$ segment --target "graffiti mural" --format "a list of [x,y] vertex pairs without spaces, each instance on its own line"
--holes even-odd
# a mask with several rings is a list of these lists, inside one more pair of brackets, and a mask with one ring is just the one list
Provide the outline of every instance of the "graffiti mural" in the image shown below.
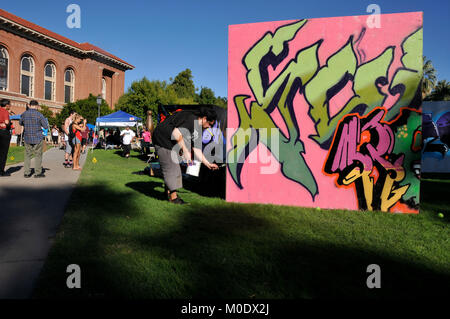
[[[358,200],[358,208],[366,210],[379,210],[388,211],[391,207],[402,199],[413,207],[418,206],[418,201],[414,198],[417,190],[410,192],[409,197],[407,192],[417,179],[412,169],[417,157],[414,153],[420,153],[421,136],[420,131],[421,114],[416,110],[405,108],[400,109],[400,114],[396,119],[390,122],[382,121],[388,111],[384,108],[376,108],[365,117],[361,117],[357,114],[347,115],[340,121],[324,167],[324,172],[328,174],[339,174],[336,185],[341,186],[354,185]],[[412,128],[413,132],[407,133]]]
[[[422,12],[382,15],[380,29],[367,27],[365,16],[316,19],[229,26],[229,83],[227,175],[227,201],[270,203],[318,207],[378,210],[397,212],[418,212],[419,196],[419,180],[412,167],[416,163],[420,163],[421,100],[420,81],[422,74]],[[275,169],[265,170],[268,162]]]
[[423,141],[424,143],[422,159],[422,171],[426,173],[450,173],[450,102],[446,101],[440,102],[423,102]]

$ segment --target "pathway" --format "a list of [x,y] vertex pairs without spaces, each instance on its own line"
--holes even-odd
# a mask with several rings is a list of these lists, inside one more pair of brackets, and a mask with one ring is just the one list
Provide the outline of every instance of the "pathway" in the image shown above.
[[[80,175],[80,171],[74,171],[63,166],[64,151],[57,148],[53,148],[44,153],[43,160],[43,165],[45,172],[46,178],[23,178],[24,172],[23,163],[14,164],[7,167],[7,171],[11,173],[11,177],[0,177],[0,299],[23,299],[31,297],[33,288],[43,266],[55,235],[63,217],[65,208],[67,203]],[[80,166],[84,164],[86,155],[81,155]],[[34,166],[33,159],[30,167]]]

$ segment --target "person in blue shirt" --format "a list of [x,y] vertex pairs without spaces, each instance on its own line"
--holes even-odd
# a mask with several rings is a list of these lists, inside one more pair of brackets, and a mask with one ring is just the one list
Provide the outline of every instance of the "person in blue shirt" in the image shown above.
[[24,128],[25,155],[24,162],[24,177],[28,178],[32,176],[30,165],[31,159],[34,154],[35,157],[35,178],[40,178],[45,177],[42,166],[42,157],[44,144],[43,133],[43,129],[48,130],[48,121],[37,109],[39,105],[37,101],[33,100],[30,101],[28,110],[21,115],[20,123]]

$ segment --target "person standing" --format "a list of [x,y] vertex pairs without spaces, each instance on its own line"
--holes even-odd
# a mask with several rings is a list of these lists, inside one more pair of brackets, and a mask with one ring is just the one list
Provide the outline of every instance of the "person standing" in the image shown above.
[[81,131],[81,138],[82,136],[81,144],[82,150],[81,148],[81,153],[84,154],[87,146],[89,135],[89,128],[87,126],[87,122],[86,118],[84,122],[85,128],[85,130],[83,131]]
[[43,137],[42,129],[48,129],[48,121],[37,109],[39,105],[35,99],[29,102],[29,109],[21,115],[20,123],[24,128],[25,155],[24,164],[25,171],[24,172],[24,177],[28,178],[32,176],[30,165],[31,159],[34,154],[35,157],[35,178],[40,178],[45,177],[42,166],[42,160],[44,140]]
[[151,138],[151,134],[147,128],[145,126],[144,129],[142,133],[142,136],[141,141],[142,139],[141,145],[141,149],[143,154],[148,155],[150,152],[150,146],[152,142]]
[[103,128],[99,130],[98,137],[98,142],[101,147],[102,147],[104,142],[105,142],[105,132]]
[[6,99],[2,99],[0,102],[0,177],[5,176],[10,176],[10,174],[4,171],[7,159],[10,143],[11,138],[10,129],[11,121],[10,123],[9,113],[6,108],[10,105],[10,101]]
[[53,125],[52,132],[52,140],[53,146],[58,146],[58,142],[59,132],[56,125]]
[[65,120],[63,129],[65,134],[64,137],[66,149],[65,147],[65,153],[64,158],[65,160],[63,164],[66,168],[69,168],[73,166],[73,161],[72,163],[73,155],[73,147],[72,142],[69,138],[70,133],[69,130],[70,125],[73,121],[74,117],[76,113],[73,110],[69,112],[69,115]]
[[[183,111],[177,112],[165,119],[162,123],[158,124],[153,134],[153,140],[159,159],[160,164],[169,201],[175,204],[186,204],[177,194],[177,190],[182,187],[182,177],[180,165],[182,159],[188,164],[192,163],[191,146],[196,158],[200,160],[208,169],[216,170],[218,168],[217,164],[210,163],[202,153],[202,130],[211,127],[218,118],[214,110],[207,108],[201,108],[195,112],[189,111]],[[182,151],[182,157],[180,159],[178,151]]]
[[121,132],[120,135],[122,138],[123,156],[127,158],[128,158],[131,150],[131,143],[135,138],[136,135],[135,135],[134,131],[131,130],[129,126],[127,126],[126,129]]
[[73,135],[74,136],[72,140],[73,150],[73,170],[79,170],[83,169],[79,166],[79,162],[81,151],[81,142],[82,138],[81,133],[85,130],[86,126],[85,126],[87,122],[86,121],[81,115],[77,114],[76,114],[72,123],[70,126],[70,130],[72,131]]

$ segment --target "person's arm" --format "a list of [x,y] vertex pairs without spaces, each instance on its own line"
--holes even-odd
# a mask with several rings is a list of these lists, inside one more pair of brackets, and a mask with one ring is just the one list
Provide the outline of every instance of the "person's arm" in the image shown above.
[[191,153],[187,148],[184,142],[183,136],[178,128],[175,128],[172,132],[172,136],[174,140],[175,140],[180,147],[183,152],[183,157],[186,161],[187,163],[191,163],[192,161],[191,157]]
[[40,123],[43,128],[47,130],[49,129],[48,122],[48,121],[42,114],[40,118]]
[[79,125],[75,123],[73,123],[72,126],[72,128],[75,128],[77,130],[82,131],[83,129],[82,125]]
[[210,169],[214,170],[218,169],[218,168],[217,164],[214,163],[210,163],[203,154],[201,150],[197,148],[193,147],[193,151],[196,158],[200,160],[204,165]]
[[8,119],[5,120],[3,124],[2,122],[2,126],[7,128],[10,124],[9,115],[8,113]]
[[70,124],[68,123],[67,118],[66,120],[63,127],[64,133],[67,135],[69,135],[69,128]]

